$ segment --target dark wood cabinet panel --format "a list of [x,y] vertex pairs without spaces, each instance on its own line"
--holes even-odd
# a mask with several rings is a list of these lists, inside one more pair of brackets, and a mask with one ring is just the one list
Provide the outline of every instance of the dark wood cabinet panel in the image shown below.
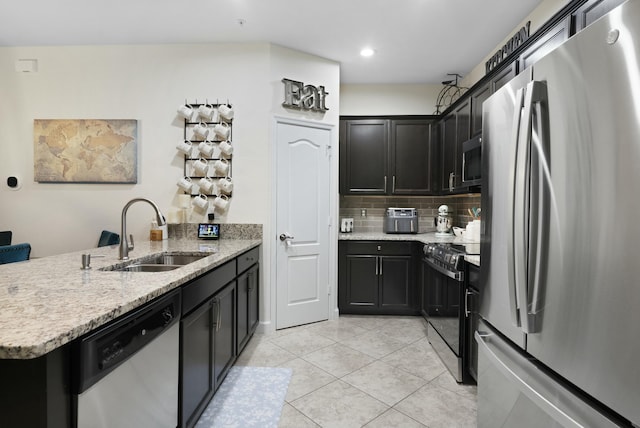
[[532,44],[519,56],[519,71],[521,72],[557,47],[563,42],[569,38],[570,32],[570,25],[571,21],[570,17],[567,17],[560,22]]
[[390,170],[392,183],[390,192],[397,195],[426,194],[433,192],[432,182],[433,182],[432,170],[430,166],[430,160],[432,156],[432,142],[430,138],[430,121],[424,120],[391,120],[390,125]]
[[491,92],[492,94],[502,87],[516,76],[518,72],[518,63],[519,62],[515,61],[510,64],[496,73],[496,75],[492,76],[490,80]]
[[451,191],[454,186],[456,137],[456,115],[453,113],[449,113],[442,121],[440,127],[440,169],[440,190],[447,193]]
[[380,119],[367,119],[363,120],[350,120],[340,121],[340,190],[342,194],[360,194],[381,195],[387,192],[388,163],[388,121]]
[[214,317],[212,300],[202,305],[192,313],[181,320],[180,345],[181,352],[180,377],[180,396],[179,415],[181,427],[193,427],[214,393],[213,356],[213,344],[212,325]]
[[572,17],[573,21],[572,25],[573,28],[572,35],[580,31],[610,11],[624,2],[626,0],[590,0],[575,11]]
[[429,195],[435,193],[433,172],[431,159],[434,155],[434,143],[430,137],[432,119],[414,118],[404,119],[341,119],[340,124],[340,193],[355,195]]
[[470,138],[471,106],[471,102],[469,96],[458,103],[450,113],[444,117],[441,126],[441,135],[440,139],[441,147],[441,162],[440,175],[441,191],[444,193],[455,193],[465,189],[462,184],[462,144]]
[[236,353],[239,355],[247,344],[252,334],[254,333],[258,323],[258,315],[259,311],[258,304],[258,290],[259,268],[256,263],[253,267],[238,277],[237,284],[237,346]]
[[491,82],[486,82],[486,83],[474,90],[470,95],[471,109],[471,137],[482,134],[482,107],[483,103],[492,93],[491,86]]
[[236,282],[234,281],[223,290],[217,294],[214,300],[214,330],[213,334],[214,340],[214,377],[215,389],[218,389],[232,365],[235,359],[236,353],[236,345],[235,341],[236,335]]
[[343,306],[356,308],[361,307],[367,307],[374,308],[378,306],[378,258],[374,255],[347,255],[345,260],[346,276],[346,285],[344,289],[344,297]]
[[419,310],[419,304],[415,296],[415,278],[414,246],[407,242],[373,242],[367,241],[355,242],[339,241],[338,284],[338,302],[340,313],[347,314],[407,314],[416,315]]
[[413,299],[412,292],[414,288],[411,283],[413,277],[411,273],[412,265],[412,256],[383,256],[379,258],[380,294],[380,306],[384,309],[404,309],[409,310],[413,305]]

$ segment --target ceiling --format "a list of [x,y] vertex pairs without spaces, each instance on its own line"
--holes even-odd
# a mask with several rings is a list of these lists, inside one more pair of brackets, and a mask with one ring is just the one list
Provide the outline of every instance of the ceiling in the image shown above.
[[[447,78],[446,73],[466,74],[486,57],[542,0],[217,0],[21,0],[1,6],[0,17],[0,46],[209,43],[222,42],[270,42],[340,62],[342,83],[438,83]],[[365,46],[373,48],[377,54],[366,59],[358,53]]]

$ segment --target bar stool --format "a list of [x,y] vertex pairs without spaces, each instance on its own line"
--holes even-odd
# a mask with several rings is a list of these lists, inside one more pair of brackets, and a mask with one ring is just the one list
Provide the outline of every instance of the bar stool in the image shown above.
[[30,244],[26,243],[19,244],[2,246],[0,248],[0,264],[4,264],[29,260],[30,256],[31,248]]

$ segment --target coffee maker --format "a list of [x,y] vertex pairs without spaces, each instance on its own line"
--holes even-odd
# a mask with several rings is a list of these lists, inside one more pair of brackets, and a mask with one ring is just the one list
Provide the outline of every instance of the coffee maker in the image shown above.
[[436,228],[436,236],[445,236],[451,234],[452,224],[452,219],[450,213],[450,208],[446,205],[441,205],[438,209],[438,216],[434,219],[434,223]]

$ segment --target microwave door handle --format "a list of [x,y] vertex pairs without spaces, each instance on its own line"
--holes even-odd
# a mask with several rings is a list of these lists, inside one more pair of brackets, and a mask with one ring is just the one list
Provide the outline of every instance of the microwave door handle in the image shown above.
[[535,126],[532,130],[531,147],[532,157],[535,157],[537,167],[535,171],[532,169],[530,221],[529,262],[529,279],[530,289],[528,294],[529,298],[527,302],[528,333],[535,333],[540,331],[540,324],[541,309],[543,305],[543,296],[541,280],[543,272],[544,242],[546,235],[545,230],[549,223],[545,213],[548,211],[549,193],[547,189],[551,189],[551,183],[548,156],[549,139],[548,128],[549,117],[546,108],[548,100],[546,85],[542,82],[533,81],[528,84],[527,92],[531,94],[531,101],[535,109]]
[[515,246],[515,238],[516,194],[518,190],[516,184],[517,165],[520,140],[520,130],[524,93],[524,88],[517,89],[514,105],[514,113],[512,123],[512,135],[510,143],[513,148],[511,157],[509,179],[507,185],[507,206],[509,210],[507,217],[507,255],[509,306],[512,322],[516,326],[520,327],[520,321],[518,315],[518,305],[516,289],[516,269]]

